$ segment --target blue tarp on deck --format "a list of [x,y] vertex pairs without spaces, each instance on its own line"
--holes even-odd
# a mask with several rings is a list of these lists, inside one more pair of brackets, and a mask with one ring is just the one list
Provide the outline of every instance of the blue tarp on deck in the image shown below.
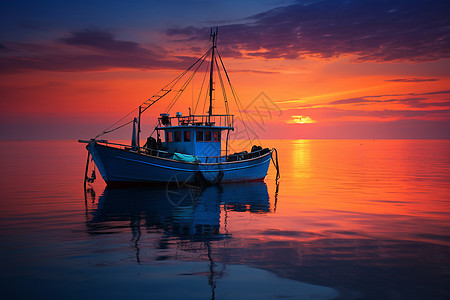
[[193,162],[197,161],[197,157],[192,155],[178,153],[174,153],[173,158],[174,160],[178,160],[188,162]]

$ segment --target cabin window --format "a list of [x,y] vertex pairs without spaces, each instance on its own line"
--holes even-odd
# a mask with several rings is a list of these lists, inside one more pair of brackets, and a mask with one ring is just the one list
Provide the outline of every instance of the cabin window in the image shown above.
[[191,131],[184,131],[184,142],[190,142],[191,140]]
[[196,141],[199,142],[203,142],[203,131],[197,131],[196,134]]
[[205,131],[205,142],[211,142],[211,131]]
[[173,132],[169,131],[168,133],[167,131],[167,142],[173,142]]
[[175,142],[181,142],[181,131],[175,131],[174,134],[174,138]]
[[213,132],[213,141],[216,142],[220,142],[220,132]]

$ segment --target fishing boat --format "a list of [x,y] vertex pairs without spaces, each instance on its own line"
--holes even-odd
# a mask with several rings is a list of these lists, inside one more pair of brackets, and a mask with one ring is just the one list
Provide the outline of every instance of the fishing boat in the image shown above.
[[[109,186],[136,184],[198,184],[207,185],[231,182],[263,181],[267,174],[271,159],[277,169],[277,178],[279,178],[276,148],[270,149],[251,143],[251,148],[238,152],[230,153],[230,132],[235,131],[235,117],[230,111],[224,85],[225,77],[239,113],[245,112],[231,83],[230,78],[217,48],[217,38],[218,28],[209,34],[213,45],[191,66],[153,96],[125,117],[131,117],[130,121],[119,120],[91,140],[78,140],[82,143],[87,143],[88,156],[86,166],[85,183],[95,181],[95,168],[92,175],[88,177],[89,162],[91,157],[105,182]],[[171,115],[170,110],[186,88],[202,65],[207,66],[204,81],[209,76],[206,101],[210,103],[207,113],[199,114],[189,112],[185,115],[180,112]],[[143,113],[156,103],[171,97],[169,107],[159,117],[153,131],[142,147],[140,142],[141,122]],[[116,143],[103,139],[104,135],[124,127],[132,124],[131,144]],[[215,77],[219,80],[224,100],[225,114],[215,114],[213,104],[215,100]]]

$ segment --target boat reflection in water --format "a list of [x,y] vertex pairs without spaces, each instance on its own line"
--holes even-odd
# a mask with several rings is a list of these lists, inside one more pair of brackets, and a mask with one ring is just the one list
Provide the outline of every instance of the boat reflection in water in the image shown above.
[[[209,270],[190,275],[206,275],[211,289],[213,300],[215,295],[216,279],[223,277],[226,268],[224,264],[220,266],[213,260],[213,251],[214,243],[223,242],[232,237],[227,228],[227,213],[231,211],[238,212],[247,212],[259,214],[266,214],[274,211],[271,207],[267,187],[264,182],[227,184],[222,186],[211,186],[204,188],[183,185],[178,187],[156,187],[113,189],[105,189],[102,195],[98,199],[97,208],[88,214],[87,227],[88,233],[94,235],[110,233],[123,233],[130,227],[135,249],[137,263],[143,264],[172,259],[184,261],[208,261]],[[95,192],[90,188],[89,194],[95,202]],[[221,213],[223,227],[221,231]],[[217,246],[223,247],[223,243]]]
[[[89,234],[123,233],[130,227],[137,252],[136,259],[138,263],[142,262],[140,255],[143,248],[148,252],[148,245],[158,245],[157,250],[165,249],[162,255],[160,250],[152,254],[146,253],[145,257],[149,260],[163,260],[172,258],[181,259],[198,259],[189,255],[191,248],[209,252],[209,242],[223,240],[232,236],[227,227],[227,218],[228,212],[247,212],[260,214],[271,213],[275,208],[271,210],[267,187],[264,182],[254,182],[250,183],[237,183],[204,187],[185,185],[173,187],[151,187],[115,189],[105,189],[103,193],[98,200],[97,207],[88,215],[87,230]],[[149,241],[141,241],[142,229],[152,233]],[[95,202],[95,193],[91,188],[90,195]],[[184,257],[180,255],[179,249],[186,250]],[[221,229],[221,213],[223,229]]]
[[[183,185],[176,187],[156,187],[113,189],[105,189],[103,194],[99,197],[97,207],[91,214],[87,223],[89,233],[94,234],[116,229],[117,222],[129,221],[132,229],[140,226],[156,229],[163,229],[165,234],[177,236],[181,238],[209,238],[214,239],[227,237],[228,233],[220,234],[220,219],[222,206],[225,216],[227,211],[235,211],[255,213],[271,213],[269,197],[266,184],[262,182],[254,182],[252,183],[238,183],[219,186],[200,187]],[[96,194],[90,189],[91,196]],[[122,228],[124,224],[120,223],[119,228]]]

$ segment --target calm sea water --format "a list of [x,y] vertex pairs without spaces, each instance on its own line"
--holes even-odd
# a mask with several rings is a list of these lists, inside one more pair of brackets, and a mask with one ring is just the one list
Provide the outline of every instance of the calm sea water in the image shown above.
[[276,185],[273,165],[264,183],[230,184],[200,189],[186,187],[174,188],[133,188],[108,190],[100,177],[85,193],[83,186],[86,151],[82,145],[72,141],[44,142],[0,142],[1,172],[0,232],[1,294],[3,299],[308,299],[450,299],[450,140],[290,140],[262,142],[278,149],[282,178]]

